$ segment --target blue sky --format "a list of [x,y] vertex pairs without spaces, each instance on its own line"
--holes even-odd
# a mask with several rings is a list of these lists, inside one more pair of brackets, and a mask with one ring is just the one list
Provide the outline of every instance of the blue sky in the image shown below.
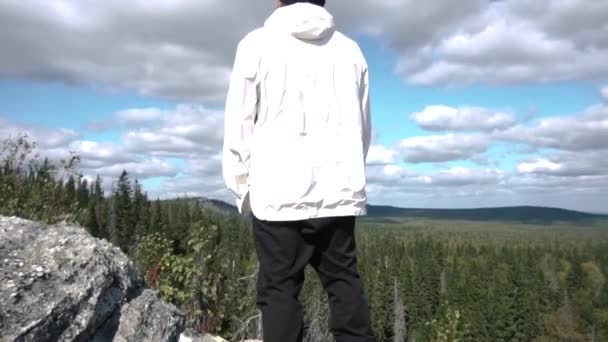
[[[418,4],[403,0],[371,4],[363,0],[352,0],[348,4],[327,2],[339,28],[359,43],[370,65],[374,139],[368,169],[370,203],[414,207],[472,207],[514,205],[545,205],[607,213],[608,161],[608,39],[608,4],[582,7],[584,1],[510,0],[495,2],[472,0]],[[163,197],[198,195],[232,201],[223,185],[219,160],[222,139],[223,101],[235,47],[242,36],[262,23],[272,10],[272,1],[250,3],[137,1],[128,10],[113,0],[86,6],[75,0],[49,1],[44,4],[31,0],[9,0],[0,16],[0,42],[4,43],[0,68],[0,139],[25,131],[36,140],[44,153],[56,158],[74,150],[84,158],[80,169],[88,178],[100,173],[107,188],[123,168],[142,180],[149,195]],[[233,25],[224,24],[237,16],[241,20]]]

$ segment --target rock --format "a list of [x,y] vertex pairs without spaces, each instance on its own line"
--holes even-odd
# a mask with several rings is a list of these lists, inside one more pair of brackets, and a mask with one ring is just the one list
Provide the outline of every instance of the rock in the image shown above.
[[143,291],[143,281],[133,264],[119,249],[104,241],[92,237],[82,228],[65,225],[49,226],[21,219],[0,217],[0,341],[38,342],[53,341],[176,341],[183,328],[184,318],[174,306],[163,303],[153,291]]
[[143,279],[126,255],[106,241],[91,237],[83,228],[63,224],[50,226],[13,217],[9,218],[0,216],[0,342],[85,342],[228,342],[222,338],[208,334],[201,335],[189,330],[184,332],[185,317],[175,306],[163,302],[156,291],[144,290]]
[[184,316],[175,306],[164,303],[159,297],[158,293],[147,289],[143,294],[132,301],[121,310],[121,315],[118,329],[113,341],[116,342],[134,342],[177,341],[181,333],[184,329],[185,320]]
[[182,333],[178,342],[228,342],[228,341],[220,337],[209,334],[202,335],[190,330],[186,330],[186,331]]

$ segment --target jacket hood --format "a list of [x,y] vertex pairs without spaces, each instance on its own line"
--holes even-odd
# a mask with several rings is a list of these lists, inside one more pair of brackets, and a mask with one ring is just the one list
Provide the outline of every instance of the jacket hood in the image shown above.
[[316,40],[323,39],[332,34],[335,30],[335,26],[333,16],[324,8],[320,6],[308,3],[298,3],[291,5],[277,8],[271,16],[266,21],[264,26],[275,31],[284,32],[293,36],[301,40]]

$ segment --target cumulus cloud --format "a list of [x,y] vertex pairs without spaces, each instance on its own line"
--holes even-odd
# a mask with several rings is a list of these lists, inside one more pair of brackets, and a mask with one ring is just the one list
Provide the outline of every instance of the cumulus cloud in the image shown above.
[[[260,26],[273,9],[274,2],[228,1],[132,1],[128,7],[118,0],[86,3],[75,0],[55,0],[42,2],[31,0],[6,0],[0,12],[0,41],[3,45],[3,55],[0,64],[0,77],[10,77],[40,81],[52,81],[101,88],[134,90],[144,95],[187,102],[219,103],[223,100],[237,42],[249,31]],[[527,0],[493,1],[478,0],[417,2],[404,0],[386,1],[349,0],[329,2],[328,9],[333,13],[340,28],[350,34],[363,32],[382,41],[400,56],[396,71],[411,83],[427,85],[446,84],[535,82],[559,80],[604,79],[608,76],[608,25],[606,21],[608,6],[599,0],[591,4],[581,0],[564,1],[542,0],[531,3]]]
[[[82,158],[81,166],[92,169],[106,166],[107,164],[126,163],[134,159],[122,146],[112,142],[98,142],[86,140],[77,140],[68,145],[67,150],[76,152]],[[63,149],[59,149],[59,151],[64,152],[65,148]]]
[[131,176],[140,179],[145,179],[154,177],[175,176],[178,172],[177,168],[166,161],[154,158],[148,158],[141,160],[137,160],[125,163],[117,163],[101,167],[98,167],[90,169],[84,169],[85,173],[87,171],[104,176],[115,176],[120,174],[124,170],[128,171]]
[[[608,14],[608,5],[603,3],[590,5],[583,0],[563,1],[539,0],[532,4],[525,0],[487,2],[480,14],[468,24],[461,24],[458,29],[426,42],[425,46],[416,51],[410,50],[403,54],[397,69],[409,82],[422,85],[457,85],[479,83],[483,84],[534,83],[565,80],[604,79],[608,76],[608,67],[604,61],[608,59],[608,26],[605,19]],[[393,44],[397,49],[401,46],[396,40]]]
[[401,155],[405,161],[413,163],[438,162],[443,162],[459,160],[465,160],[485,152],[489,146],[489,141],[486,136],[482,135],[466,134],[449,134],[440,136],[424,136],[408,138],[401,141],[398,145]]
[[[220,102],[227,86],[231,63],[237,42],[248,30],[257,26],[271,9],[271,3],[266,10],[257,3],[208,1],[195,2],[177,1],[133,1],[127,6],[116,0],[86,3],[73,0],[39,2],[30,0],[20,1],[9,0],[4,2],[0,14],[0,40],[3,44],[3,56],[0,65],[0,76],[18,77],[40,81],[58,81],[70,84],[135,90],[144,95],[178,100]],[[237,25],[228,24],[238,18]]]
[[604,175],[582,176],[572,176],[568,177],[534,173],[520,174],[516,177],[511,177],[510,184],[513,194],[520,198],[525,198],[529,196],[536,198],[543,198],[546,202],[539,205],[561,205],[552,203],[569,203],[566,207],[575,208],[580,208],[588,211],[593,210],[605,213],[605,195],[608,190],[608,176]]
[[10,138],[8,137],[16,138],[17,134],[26,133],[31,141],[34,141],[39,146],[43,148],[53,148],[65,146],[77,139],[80,138],[80,134],[73,130],[61,128],[50,128],[29,124],[17,123],[1,118],[0,119],[0,137]]
[[552,161],[545,158],[537,158],[536,160],[530,161],[520,163],[517,167],[517,170],[521,173],[552,173],[560,170],[564,167],[560,164]]
[[517,167],[517,171],[522,174],[532,174],[541,176],[545,175],[552,176],[568,177],[597,176],[608,175],[608,149],[607,150],[575,152],[560,152],[547,155],[520,162]]
[[[368,192],[371,203],[418,207],[459,207],[532,204],[561,206],[590,210],[599,210],[602,197],[608,189],[608,160],[607,149],[599,149],[545,153],[521,160],[514,170],[478,166],[474,167],[436,165],[431,169],[405,164],[399,161],[397,151],[402,152],[401,147],[394,149],[388,146],[375,145],[370,148],[368,171]],[[97,175],[101,176],[105,188],[108,192],[123,169],[129,170],[132,178],[145,179],[163,177],[159,187],[146,189],[151,197],[201,196],[221,199],[231,203],[233,199],[226,189],[221,176],[221,147],[217,142],[201,140],[193,143],[199,145],[177,158],[170,145],[163,150],[161,143],[146,150],[133,149],[125,141],[127,134],[118,142],[91,141],[80,137],[72,137],[68,130],[54,129],[20,124],[3,120],[2,127],[10,127],[13,132],[41,131],[46,135],[57,137],[67,133],[67,139],[51,139],[51,143],[40,144],[40,153],[55,158],[63,158],[72,150],[83,157],[79,168],[90,182]],[[117,113],[113,117],[126,117],[138,123],[152,135],[161,134],[173,126],[170,121],[163,121],[163,116],[171,113],[179,118],[178,112],[190,112],[177,106],[174,110],[158,111],[158,115],[142,115],[146,120],[121,113],[155,113],[146,109],[131,109]],[[443,147],[449,150],[466,146],[466,140],[479,140],[481,147],[488,142],[483,135],[452,135],[422,138],[428,139],[415,144],[409,140],[411,146],[430,146],[429,154],[435,153]],[[176,137],[188,135],[188,130],[174,132]],[[140,129],[135,124],[127,132],[136,132]],[[56,145],[55,141],[64,141],[64,146]],[[5,129],[1,137],[8,136]]]
[[453,167],[432,175],[424,177],[428,184],[440,186],[453,186],[482,185],[489,185],[498,186],[505,177],[504,172],[497,169],[474,169],[463,167]]
[[88,126],[93,131],[101,131],[124,127],[127,131],[122,138],[127,150],[134,153],[148,153],[155,156],[172,157],[198,156],[202,153],[215,153],[218,149],[222,142],[224,117],[223,112],[208,109],[202,106],[184,105],[178,105],[175,109],[165,110],[154,108],[135,108],[119,111],[105,121],[92,123]]
[[389,164],[385,165],[368,165],[367,170],[367,180],[371,187],[396,185],[399,184],[403,185],[416,179],[419,175],[415,172],[409,170],[400,165],[394,164]]
[[188,197],[197,196],[220,199],[232,203],[234,199],[231,194],[227,191],[222,177],[221,162],[221,154],[218,153],[205,158],[195,158],[186,160],[186,165],[183,170],[183,174],[178,177],[169,179],[163,183],[160,189],[160,193],[165,197]]
[[178,157],[187,155],[194,156],[204,153],[213,153],[217,151],[222,142],[223,134],[223,112],[211,111],[201,107],[178,106],[176,110],[163,112],[155,127],[148,127],[130,131],[124,138],[126,146],[129,150],[141,153],[149,153],[156,156],[171,156]]
[[513,196],[505,196],[508,188],[511,175],[501,170],[493,168],[450,167],[436,171],[414,171],[399,165],[373,166],[368,168],[368,194],[372,203],[398,205],[412,207],[446,207],[450,208],[463,207],[496,205],[506,205],[506,201]]
[[556,206],[589,211],[605,212],[604,202],[605,194],[608,189],[608,173],[591,175],[581,169],[581,174],[564,172],[569,166],[559,169],[552,162],[529,160],[520,170],[529,172],[510,171],[493,168],[473,168],[457,166],[433,171],[413,171],[399,165],[372,166],[368,170],[368,194],[373,203],[397,205],[411,207],[437,207],[450,208],[524,205]]
[[572,151],[593,150],[604,149],[608,147],[608,106],[604,105],[597,105],[586,109],[583,113],[573,116],[557,117],[542,119],[532,127],[520,125],[509,129],[503,132],[498,132],[493,136],[497,139],[513,142],[528,144],[537,147],[554,148]]
[[153,157],[149,154],[140,154],[133,150],[129,150],[126,145],[113,142],[99,142],[84,139],[70,130],[59,128],[51,128],[35,125],[19,123],[0,119],[0,138],[5,139],[16,136],[12,134],[26,134],[31,142],[35,142],[37,147],[35,152],[53,162],[58,162],[68,158],[73,154],[80,157],[80,161],[77,167],[79,171],[89,178],[99,175],[105,178],[117,177],[123,170],[127,170],[135,177],[142,179],[167,176],[171,177],[178,174],[178,167],[165,160]]
[[230,195],[225,187],[221,173],[221,148],[223,140],[223,113],[207,109],[201,106],[179,105],[172,109],[144,108],[132,108],[123,110],[110,115],[109,119],[98,123],[104,130],[119,128],[124,129],[118,141],[92,141],[75,134],[69,130],[30,125],[0,119],[0,138],[7,138],[11,132],[25,132],[38,144],[40,154],[56,161],[68,157],[71,151],[82,158],[77,169],[90,181],[97,175],[101,176],[106,191],[110,190],[113,182],[123,170],[127,170],[132,178],[143,180],[162,177],[159,188],[148,189],[152,197],[203,196],[231,201]]
[[431,131],[489,131],[506,129],[516,124],[516,119],[514,115],[495,111],[486,108],[476,107],[465,107],[455,108],[447,106],[436,105],[434,106],[428,106],[422,111],[413,114],[409,117],[422,128]]
[[390,164],[394,163],[398,154],[398,151],[381,145],[372,145],[369,149],[367,157],[367,164],[372,165],[381,165]]
[[460,30],[461,26],[466,26],[482,13],[486,6],[486,2],[478,0],[464,0],[456,3],[451,1],[431,2],[415,2],[404,0],[389,1],[389,0],[371,2],[366,0],[353,0],[348,2],[340,1],[328,2],[328,8],[337,16],[336,21],[348,30],[362,29],[373,36],[385,38],[397,51],[415,50],[454,32]]
[[[0,75],[42,81],[57,81],[69,84],[134,90],[144,95],[188,102],[221,103],[225,92],[237,42],[249,31],[261,26],[274,7],[274,1],[261,2],[222,1],[218,0],[192,2],[182,1],[132,1],[128,7],[118,0],[89,3],[73,0],[39,2],[32,0],[7,0],[0,14],[0,39],[3,43],[3,57],[0,63]],[[370,3],[363,0],[353,0],[346,3],[337,1],[329,3],[328,8],[334,15],[341,29],[350,33],[361,31],[384,36],[410,47],[422,46],[426,41],[437,39],[476,15],[481,8],[479,0],[468,0],[453,4],[414,4],[408,1]],[[408,30],[401,30],[403,20],[408,22]],[[428,21],[442,24],[428,25]]]
[[399,187],[405,187],[414,190],[447,188],[469,186],[478,186],[482,185],[493,186],[499,185],[506,177],[505,173],[501,170],[488,168],[478,169],[457,166],[434,172],[417,172],[410,170],[398,165],[386,165],[381,167],[372,167],[370,171],[371,176],[370,180],[372,184]]
[[608,86],[604,86],[601,90],[600,92],[602,99],[606,102],[608,102]]

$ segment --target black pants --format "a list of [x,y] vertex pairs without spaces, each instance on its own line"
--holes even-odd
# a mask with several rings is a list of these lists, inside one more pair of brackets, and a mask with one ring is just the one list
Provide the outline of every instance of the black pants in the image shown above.
[[316,270],[328,295],[330,310],[330,329],[337,342],[375,342],[372,331],[368,304],[365,298],[361,281],[357,269],[356,248],[354,232],[355,224],[355,217],[320,218],[302,221],[285,222],[263,221],[253,217],[253,227],[257,253],[260,264],[257,287],[257,303],[262,313],[264,342],[298,342],[303,340],[303,316],[301,304],[298,299],[304,280],[304,269],[309,263]]

